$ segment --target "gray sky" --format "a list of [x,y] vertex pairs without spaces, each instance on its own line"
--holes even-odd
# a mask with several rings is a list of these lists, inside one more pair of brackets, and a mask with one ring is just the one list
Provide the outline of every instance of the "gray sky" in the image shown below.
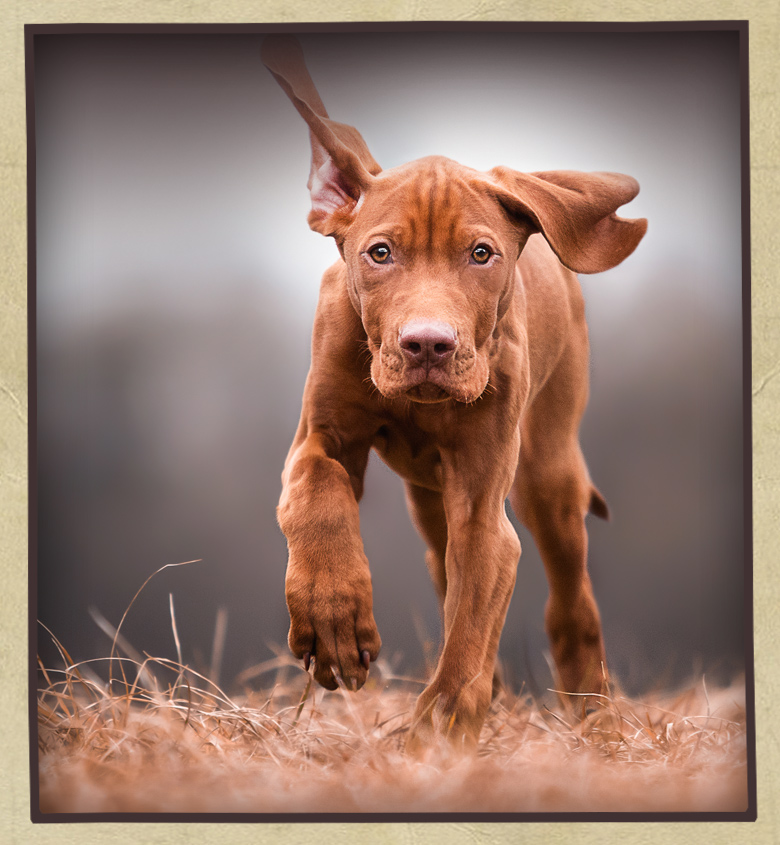
[[[261,62],[259,36],[56,36],[36,36],[36,132],[41,530],[39,568],[44,622],[74,638],[74,649],[104,654],[85,609],[94,603],[116,622],[139,585],[158,565],[201,556],[208,560],[199,571],[173,570],[159,586],[159,609],[138,607],[138,625],[127,633],[168,643],[167,590],[178,586],[177,612],[188,643],[207,653],[217,604],[230,608],[227,673],[267,656],[262,643],[284,641],[287,625],[282,593],[284,546],[273,518],[281,467],[297,418],[320,274],[338,255],[333,243],[307,229],[309,148],[307,128]],[[358,35],[301,37],[311,73],[332,118],[356,126],[384,168],[435,152],[482,170],[500,164],[526,171],[566,169],[621,171],[638,178],[642,192],[621,214],[649,219],[648,234],[630,259],[608,273],[582,278],[592,337],[592,396],[583,431],[586,458],[616,517],[608,526],[591,520],[591,561],[611,659],[638,689],[664,673],[673,654],[684,668],[739,660],[742,604],[741,269],[738,54],[735,33]],[[401,484],[377,463],[371,466],[361,514],[385,653],[420,662],[415,619],[435,633],[435,601],[422,560],[422,549],[404,512]],[[529,669],[544,676],[542,618],[546,587],[532,542],[523,534],[524,554],[502,646],[520,680]]]
[[[39,283],[43,319],[53,307],[52,326],[78,325],[141,298],[179,309],[184,302],[203,305],[222,293],[212,282],[217,275],[228,285],[249,277],[280,289],[294,320],[302,297],[310,302],[322,269],[337,254],[333,245],[307,229],[308,136],[299,117],[259,60],[259,38],[179,38],[170,50],[157,35],[140,48],[138,38],[105,36],[76,42],[50,35],[61,43],[39,51],[38,70]],[[527,171],[556,169],[611,170],[631,174],[641,183],[641,195],[622,213],[649,218],[651,227],[639,253],[620,267],[621,289],[609,299],[618,309],[645,284],[664,285],[670,263],[707,279],[707,296],[730,311],[738,304],[740,256],[738,81],[734,38],[727,33],[688,34],[507,34],[454,34],[314,36],[303,39],[310,70],[333,117],[357,125],[384,168],[436,152],[482,170],[500,164]]]

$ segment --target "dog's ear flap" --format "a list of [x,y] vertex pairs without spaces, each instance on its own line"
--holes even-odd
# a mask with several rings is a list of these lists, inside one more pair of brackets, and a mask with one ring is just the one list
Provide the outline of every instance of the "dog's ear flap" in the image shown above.
[[374,176],[382,171],[355,127],[331,121],[308,72],[299,42],[291,36],[275,35],[264,38],[262,50],[262,60],[310,128],[312,162],[308,185],[313,203],[308,221],[311,228],[325,235],[338,235],[348,221],[349,215]]
[[623,219],[615,214],[616,209],[633,199],[639,193],[639,184],[631,177],[614,173],[587,173],[572,171],[541,172],[526,174],[498,166],[489,172],[490,178],[504,190],[497,191],[497,197],[509,212],[528,218],[544,236],[562,263],[574,272],[583,273],[601,272],[614,267],[632,253],[646,232],[648,222],[644,219]]

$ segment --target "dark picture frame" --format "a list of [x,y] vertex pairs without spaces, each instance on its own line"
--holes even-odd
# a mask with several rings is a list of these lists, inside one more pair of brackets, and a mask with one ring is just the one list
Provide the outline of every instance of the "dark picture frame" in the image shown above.
[[[32,818],[36,822],[136,821],[262,821],[266,822],[411,821],[604,821],[747,821],[756,819],[755,709],[753,668],[751,439],[750,380],[751,373],[750,234],[748,92],[748,27],[745,21],[710,21],[692,23],[612,24],[492,23],[342,24],[186,25],[59,25],[37,24],[26,26],[28,137],[28,240],[30,347],[30,493],[32,505],[30,523],[30,693]],[[740,205],[732,214],[741,226],[741,252],[731,260],[741,273],[741,288],[724,299],[726,310],[732,308],[730,325],[739,327],[741,358],[733,373],[741,384],[740,393],[731,395],[731,402],[739,404],[742,437],[729,478],[739,484],[741,511],[733,515],[742,527],[738,537],[741,555],[738,578],[732,569],[730,585],[738,583],[739,607],[730,623],[741,638],[741,655],[745,681],[748,736],[748,809],[743,813],[667,813],[465,814],[300,814],[129,814],[41,813],[38,808],[38,766],[35,719],[37,676],[36,657],[45,634],[38,625],[41,607],[50,608],[46,583],[55,570],[46,537],[59,498],[65,495],[47,475],[51,433],[57,428],[48,391],[54,383],[51,352],[39,352],[50,327],[59,321],[56,309],[62,304],[49,289],[41,291],[41,277],[53,265],[45,250],[51,247],[51,229],[42,228],[42,213],[51,214],[52,196],[46,193],[47,170],[41,168],[42,85],[35,71],[40,71],[43,39],[86,39],[173,38],[181,40],[209,37],[257,39],[270,32],[293,32],[305,37],[348,37],[363,33],[374,37],[479,36],[522,34],[528,36],[641,37],[728,33],[735,39],[739,98],[739,126],[734,128],[740,144],[737,192]],[[305,184],[306,172],[289,172],[284,175],[290,186]],[[144,580],[136,575],[126,582],[123,594],[114,600],[126,606],[127,586]],[[284,222],[308,235],[303,217]],[[316,300],[316,277],[309,280],[310,308]],[[280,595],[275,620],[284,622]],[[725,675],[735,670],[733,658],[724,668]],[[734,320],[733,305],[740,307],[739,319]],[[43,430],[44,418],[55,427]],[[303,124],[296,127],[305,142]],[[736,349],[733,334],[729,342]],[[352,120],[339,114],[336,119]]]

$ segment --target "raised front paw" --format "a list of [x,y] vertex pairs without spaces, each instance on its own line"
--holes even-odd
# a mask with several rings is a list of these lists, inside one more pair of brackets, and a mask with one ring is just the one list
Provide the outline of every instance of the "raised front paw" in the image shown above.
[[369,663],[377,658],[382,643],[372,614],[372,592],[369,571],[332,576],[321,571],[307,573],[290,565],[286,579],[286,596],[291,622],[288,640],[291,651],[298,658],[303,660],[306,670],[313,661],[315,681],[332,691],[342,684],[349,690],[361,689],[368,675]]

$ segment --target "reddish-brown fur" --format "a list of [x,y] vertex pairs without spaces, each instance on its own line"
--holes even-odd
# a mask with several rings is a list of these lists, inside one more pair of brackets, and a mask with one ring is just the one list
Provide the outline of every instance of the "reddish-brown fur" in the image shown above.
[[310,127],[312,150],[310,226],[336,240],[342,257],[323,277],[313,333],[312,362],[304,393],[301,420],[284,469],[278,516],[290,548],[285,590],[291,619],[289,644],[296,657],[314,660],[314,678],[326,688],[360,688],[382,644],[373,619],[371,578],[360,535],[358,508],[368,456],[372,447],[405,481],[411,517],[428,546],[427,564],[441,602],[445,641],[435,674],[417,702],[409,745],[418,748],[440,733],[457,742],[476,743],[490,702],[498,643],[515,580],[520,544],[505,512],[506,497],[538,543],[551,588],[545,620],[561,685],[571,692],[601,692],[606,670],[599,616],[587,570],[586,512],[607,516],[606,505],[590,480],[577,437],[588,394],[588,339],[581,293],[575,273],[605,270],[624,260],[643,236],[647,223],[616,218],[615,209],[635,196],[639,186],[628,176],[560,171],[527,175],[501,167],[483,174],[436,155],[382,172],[354,128],[330,121],[308,75],[297,41],[285,36],[266,39],[263,59]]

